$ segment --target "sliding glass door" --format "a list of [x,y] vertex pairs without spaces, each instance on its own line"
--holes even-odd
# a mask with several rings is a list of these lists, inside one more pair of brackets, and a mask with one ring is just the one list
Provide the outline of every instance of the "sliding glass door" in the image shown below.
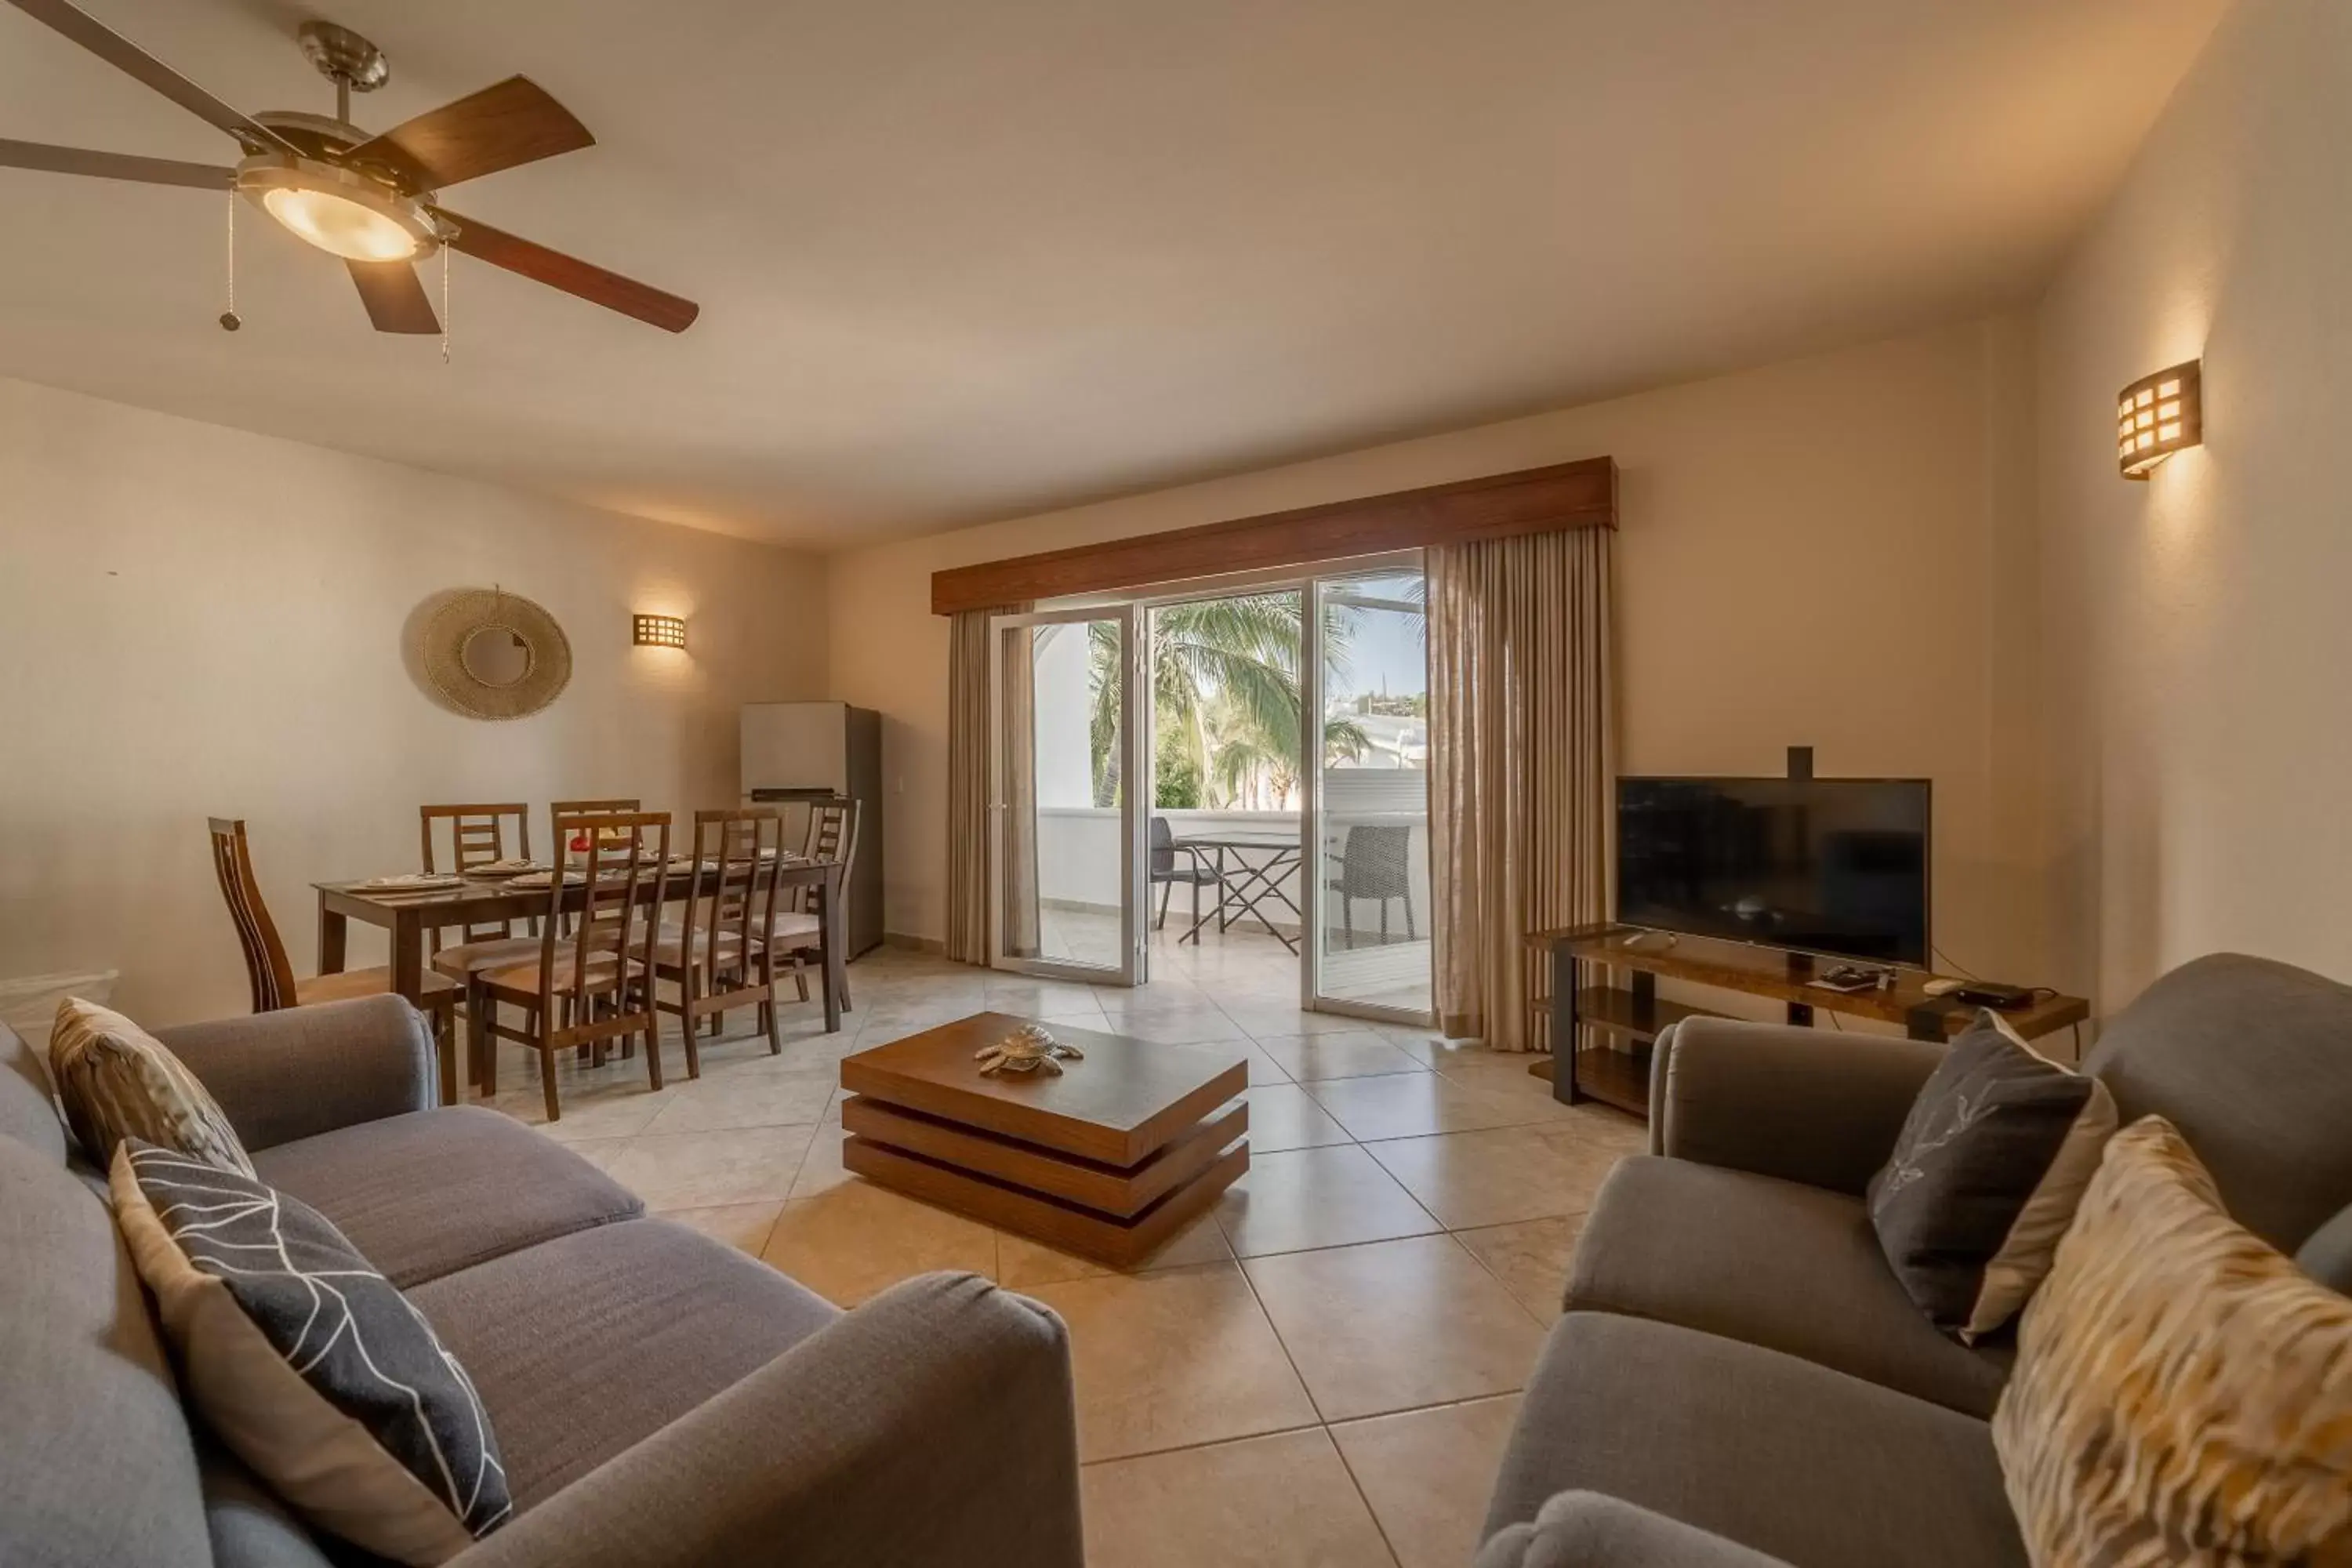
[[1060,978],[1132,985],[1139,977],[1138,909],[1143,888],[1139,805],[1149,776],[1140,723],[1141,661],[1134,607],[996,616],[991,622],[991,725],[990,862],[993,966]]
[[1430,762],[1425,576],[1418,564],[1316,579],[1307,586],[1313,609],[1306,642],[1304,707],[1321,725],[1302,725],[1307,866],[1303,1000],[1309,1008],[1419,1024],[1433,1016],[1433,960],[1428,784]]

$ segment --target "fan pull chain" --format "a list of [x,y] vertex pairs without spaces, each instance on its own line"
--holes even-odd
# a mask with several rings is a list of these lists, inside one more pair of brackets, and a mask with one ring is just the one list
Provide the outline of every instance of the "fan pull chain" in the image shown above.
[[451,353],[450,318],[450,251],[446,243],[442,247],[441,288],[442,357],[445,365],[450,363]]
[[234,332],[241,327],[241,321],[236,312],[235,301],[236,268],[236,217],[238,196],[233,186],[228,193],[226,233],[226,308],[217,320],[224,330]]

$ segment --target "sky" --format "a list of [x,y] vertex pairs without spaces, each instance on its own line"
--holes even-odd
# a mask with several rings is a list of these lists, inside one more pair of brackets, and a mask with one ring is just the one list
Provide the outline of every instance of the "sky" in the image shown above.
[[[1379,609],[1364,609],[1349,616],[1352,634],[1348,653],[1349,672],[1344,681],[1326,673],[1327,704],[1338,708],[1361,691],[1402,696],[1427,690],[1424,616]],[[1360,588],[1366,597],[1402,601],[1408,577],[1364,580]]]

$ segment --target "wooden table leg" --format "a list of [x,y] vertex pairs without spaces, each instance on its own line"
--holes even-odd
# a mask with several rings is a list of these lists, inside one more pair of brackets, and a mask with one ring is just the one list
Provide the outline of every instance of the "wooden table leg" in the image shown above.
[[1578,984],[1578,962],[1565,942],[1555,945],[1552,955],[1551,1042],[1554,1066],[1553,1096],[1558,1102],[1575,1105],[1580,1099],[1575,1077],[1577,1034],[1576,992]]
[[404,908],[396,913],[391,934],[391,982],[393,991],[421,1007],[424,932],[420,910]]
[[840,878],[837,870],[825,880],[822,915],[823,930],[824,971],[821,981],[827,1034],[839,1032],[842,996],[845,989],[845,930],[841,910]]
[[1948,1004],[1940,1000],[1907,1009],[1906,1016],[1906,1035],[1909,1039],[1939,1043],[1946,1043],[1949,1037],[1945,1027],[1945,1018]]
[[326,908],[322,895],[318,925],[318,973],[324,974],[342,973],[346,964],[347,917],[341,912]]
[[434,1019],[439,1082],[439,1103],[446,1107],[458,1105],[463,1098],[460,1089],[461,1079],[458,1066],[455,1021],[447,1012],[433,1015]]
[[488,1030],[494,1004],[490,1001],[488,988],[476,977],[470,977],[466,999],[467,1019],[467,1043],[466,1082],[478,1092],[489,1093],[486,1068],[488,1053],[497,1048],[497,1042]]

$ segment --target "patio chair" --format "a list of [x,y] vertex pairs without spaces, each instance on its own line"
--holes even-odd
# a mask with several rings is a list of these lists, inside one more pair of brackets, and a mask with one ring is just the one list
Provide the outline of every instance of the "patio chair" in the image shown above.
[[1153,930],[1164,929],[1170,897],[1177,882],[1191,885],[1193,925],[1197,928],[1201,920],[1201,890],[1203,886],[1219,886],[1222,893],[1222,876],[1207,865],[1198,851],[1185,847],[1180,850],[1189,860],[1183,867],[1177,864],[1180,848],[1174,842],[1171,829],[1164,816],[1155,816],[1150,818],[1150,881],[1162,889]]
[[1348,828],[1342,852],[1330,859],[1339,873],[1327,884],[1329,890],[1339,895],[1343,933],[1348,946],[1354,946],[1353,903],[1361,898],[1379,901],[1381,939],[1384,944],[1390,936],[1389,903],[1402,899],[1407,941],[1417,940],[1411,886],[1411,826],[1358,826]]

